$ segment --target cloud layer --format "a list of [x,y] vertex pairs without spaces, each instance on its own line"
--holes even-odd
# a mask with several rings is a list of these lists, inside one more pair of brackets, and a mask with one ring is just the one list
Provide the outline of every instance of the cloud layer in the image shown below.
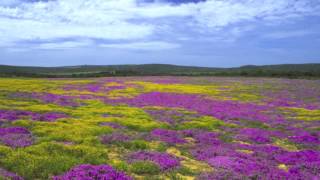
[[[0,48],[15,48],[19,46],[46,49],[59,49],[88,46],[93,46],[110,48],[141,49],[148,50],[178,48],[181,39],[193,40],[197,37],[219,39],[224,39],[226,35],[231,39],[237,38],[241,33],[252,29],[262,24],[271,26],[278,23],[286,23],[312,16],[318,16],[320,11],[320,0],[205,0],[82,0],[45,0],[41,1],[13,0],[1,0],[0,5]],[[269,35],[276,38],[282,34]]]

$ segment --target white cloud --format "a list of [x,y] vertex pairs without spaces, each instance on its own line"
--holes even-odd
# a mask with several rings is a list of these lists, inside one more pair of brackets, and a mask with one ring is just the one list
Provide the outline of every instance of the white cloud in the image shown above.
[[92,44],[92,42],[90,41],[66,41],[66,42],[48,43],[44,43],[34,46],[33,49],[41,49],[50,50],[69,49],[73,48],[86,47]]
[[[141,41],[149,42],[152,36],[158,36],[159,40],[168,33],[180,33],[181,29],[185,31],[192,29],[197,32],[206,34],[215,31],[220,31],[222,28],[239,23],[259,21],[280,21],[302,17],[310,15],[317,15],[320,5],[319,0],[298,1],[293,0],[209,0],[199,3],[191,3],[176,5],[172,5],[159,1],[159,3],[138,4],[136,0],[66,0],[44,1],[32,3],[20,0],[1,0],[0,5],[0,46],[4,47],[7,46],[17,45],[22,42],[29,41],[42,40],[51,42],[57,39],[81,38],[112,40],[125,40],[138,42],[129,44],[139,46]],[[239,36],[238,30],[236,28],[233,35]],[[178,24],[181,28],[179,30],[175,29]],[[163,45],[158,48],[167,47]]]
[[202,25],[214,28],[218,28],[227,26],[231,24],[248,21],[265,20],[269,19],[276,17],[279,19],[287,19],[293,16],[298,17],[307,15],[313,12],[314,8],[318,8],[320,6],[310,9],[310,4],[306,3],[300,3],[299,1],[291,0],[232,0],[221,1],[215,0],[211,0],[213,1],[208,1],[199,5],[199,13],[195,17]]
[[100,47],[109,48],[125,49],[132,50],[153,50],[151,51],[159,50],[163,50],[179,48],[181,46],[178,44],[166,42],[156,41],[151,41],[149,42],[139,42],[127,43],[109,44],[104,44],[100,45]]
[[70,38],[75,37],[90,38],[113,39],[133,39],[145,37],[151,34],[152,30],[152,27],[147,25],[139,25],[131,24],[124,22],[114,24],[104,25],[99,26],[98,24],[92,26],[75,23],[71,23],[59,21],[53,21],[49,22],[32,20],[26,19],[14,19],[0,18],[0,30],[2,38],[10,38],[17,41],[22,40],[41,40],[61,38]]
[[272,39],[283,39],[290,38],[301,37],[314,34],[316,33],[311,31],[305,30],[294,30],[292,31],[282,31],[274,32],[263,35],[263,38]]

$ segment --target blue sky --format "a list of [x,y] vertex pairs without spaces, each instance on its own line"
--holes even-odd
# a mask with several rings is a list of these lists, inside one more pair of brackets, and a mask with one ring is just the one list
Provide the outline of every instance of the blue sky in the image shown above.
[[39,66],[56,66],[90,64],[134,64],[157,63],[219,67],[230,67],[251,64],[259,65],[266,64],[297,63],[320,63],[320,0],[162,0],[0,0],[0,64]]

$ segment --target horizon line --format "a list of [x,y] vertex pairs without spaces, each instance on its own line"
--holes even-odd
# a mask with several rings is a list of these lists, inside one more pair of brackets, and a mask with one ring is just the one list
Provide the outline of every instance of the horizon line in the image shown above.
[[24,65],[4,64],[0,64],[0,66],[17,67],[26,67],[45,68],[62,68],[75,67],[94,66],[101,66],[99,67],[106,66],[134,66],[153,65],[164,65],[173,66],[188,67],[207,68],[237,68],[249,66],[257,66],[255,67],[264,66],[270,66],[289,65],[320,65],[320,63],[289,63],[271,64],[264,64],[260,65],[254,64],[249,64],[237,66],[227,67],[208,66],[187,65],[177,64],[158,63],[145,63],[137,64],[131,63],[133,64],[104,64],[106,65],[100,64],[83,64],[75,65],[57,66],[48,66],[26,65],[28,66]]

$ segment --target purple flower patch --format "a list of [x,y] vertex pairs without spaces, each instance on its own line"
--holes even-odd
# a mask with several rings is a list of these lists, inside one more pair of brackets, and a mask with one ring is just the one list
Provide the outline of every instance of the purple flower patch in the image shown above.
[[282,136],[281,135],[281,133],[277,132],[270,131],[261,129],[247,128],[243,129],[242,128],[236,137],[236,138],[243,141],[247,141],[248,140],[252,142],[264,144],[265,143],[271,143],[271,137],[277,136],[276,137]]
[[252,120],[256,120],[264,122],[271,122],[275,120],[282,119],[282,117],[278,116],[274,117],[274,115],[265,113],[265,111],[273,109],[272,107],[264,105],[259,105],[251,103],[243,103],[235,101],[219,101],[205,98],[199,95],[181,94],[172,93],[152,92],[150,93],[143,94],[133,99],[131,99],[124,101],[131,105],[140,107],[149,106],[158,106],[174,108],[183,108],[191,111],[195,111],[203,115],[209,115],[217,118],[223,120],[236,120],[243,119]]
[[173,130],[161,129],[155,129],[150,133],[152,138],[158,140],[165,142],[171,145],[177,144],[181,144],[186,143],[186,142],[178,132]]
[[207,161],[213,167],[222,170],[220,169],[226,170],[229,172],[234,172],[231,174],[242,174],[243,176],[252,177],[259,177],[258,179],[265,177],[270,177],[267,179],[283,179],[289,176],[289,174],[279,169],[266,161],[259,161],[259,159],[252,158],[243,156],[236,157],[222,156],[218,156],[213,158],[212,158]]
[[174,125],[188,121],[188,118],[193,117],[198,117],[198,115],[194,114],[190,115],[187,115],[181,112],[174,110],[145,110],[151,117],[158,121],[167,123],[171,125]]
[[133,153],[128,156],[128,162],[131,163],[138,161],[150,161],[156,164],[160,167],[160,169],[164,171],[167,170],[176,168],[180,166],[180,160],[172,155],[165,153],[146,151],[140,151]]
[[0,143],[1,143],[8,146],[16,148],[17,147],[24,147],[29,146],[33,144],[33,140],[32,135],[28,130],[22,127],[11,127],[7,128],[0,128]]
[[275,159],[280,162],[286,164],[294,165],[307,162],[315,162],[320,161],[320,153],[319,151],[309,150],[301,150],[303,151],[293,152],[287,152],[280,154],[275,155]]
[[119,132],[114,132],[110,134],[108,134],[101,136],[101,142],[104,144],[109,144],[116,143],[127,142],[131,140],[132,138],[129,136]]
[[207,146],[203,145],[203,146],[197,144],[191,151],[191,154],[197,159],[202,161],[207,160],[208,160],[217,156],[234,156],[235,152],[236,154],[235,150],[234,150],[229,147],[230,148],[220,145],[215,145]]
[[76,97],[65,95],[61,95],[46,93],[36,93],[38,94],[33,94],[32,97],[41,101],[45,103],[56,104],[62,106],[66,106],[77,107],[81,105],[80,103],[75,100],[76,98]]
[[69,117],[66,114],[62,113],[53,112],[50,112],[42,114],[39,115],[37,114],[32,117],[32,120],[43,121],[49,121],[49,122],[57,120],[58,119],[65,118]]
[[194,138],[199,145],[217,145],[221,144],[221,142],[218,138],[218,134],[213,132],[208,132],[204,131],[206,132],[198,132],[194,137]]
[[242,180],[246,179],[246,176],[240,174],[232,171],[220,170],[215,171],[210,173],[203,173],[195,179],[200,180],[226,180],[230,179],[235,180]]
[[83,164],[85,165],[80,165],[73,168],[69,171],[62,175],[53,177],[53,180],[131,180],[132,178],[128,176],[124,173],[116,170],[112,167],[108,165],[95,165]]
[[14,173],[7,171],[4,169],[0,168],[0,179],[2,178],[6,179],[19,180],[23,180],[23,178]]
[[311,144],[320,145],[320,140],[319,138],[308,133],[304,133],[302,134],[298,134],[293,136],[289,136],[289,140],[290,140],[296,143],[309,144]]
[[294,175],[297,179],[320,179],[320,173],[319,175],[320,169],[320,161],[315,161],[317,162],[306,162],[297,164],[293,166],[289,169],[290,174]]
[[70,84],[66,85],[63,89],[67,91],[74,90],[83,91],[87,91],[95,93],[100,92],[102,92],[107,93],[108,91],[121,89],[125,89],[126,87],[127,86],[123,84],[119,84],[119,83],[123,83],[120,81],[108,81],[110,84],[110,82],[114,82],[118,83],[119,85],[108,86],[104,86],[106,85],[104,84],[108,82],[102,81],[101,82],[97,82],[88,84]]
[[228,156],[215,156],[217,157],[210,158],[208,161],[208,163],[212,166],[216,167],[217,168],[230,168],[234,165],[238,165],[236,161],[232,158]]
[[66,118],[69,116],[65,115],[67,114],[56,112],[38,113],[30,111],[12,110],[0,110],[0,121],[15,121],[21,119],[29,119],[37,121],[50,121],[48,122],[54,121],[61,118]]

